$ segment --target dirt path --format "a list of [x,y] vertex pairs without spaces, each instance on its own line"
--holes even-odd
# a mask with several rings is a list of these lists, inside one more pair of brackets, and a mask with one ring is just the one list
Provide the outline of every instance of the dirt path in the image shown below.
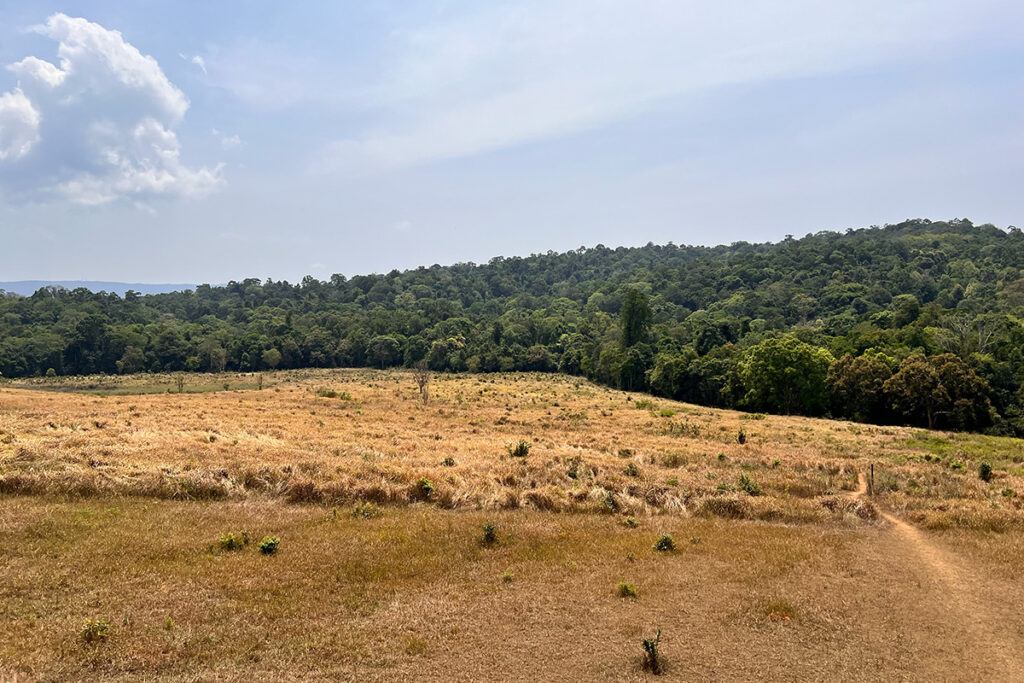
[[[1024,680],[1024,641],[1009,629],[998,627],[1003,620],[991,602],[980,598],[986,591],[985,583],[961,561],[930,542],[920,530],[898,518],[878,509],[879,514],[889,525],[886,535],[893,543],[893,551],[915,561],[922,570],[950,622],[962,629],[966,650],[976,654],[974,658],[982,676],[988,680]],[[864,473],[859,473],[859,487],[853,497],[860,498],[867,494],[867,481]],[[964,678],[972,677],[967,673],[972,664],[964,660]]]

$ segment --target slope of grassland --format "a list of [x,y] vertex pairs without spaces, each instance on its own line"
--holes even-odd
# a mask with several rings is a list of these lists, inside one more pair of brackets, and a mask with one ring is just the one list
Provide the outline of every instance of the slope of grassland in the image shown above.
[[[572,378],[541,375],[436,376],[424,405],[408,372],[298,371],[266,376],[262,391],[252,376],[190,378],[197,393],[179,393],[172,377],[76,378],[0,389],[0,624],[0,680],[184,679],[369,680],[628,680],[642,678],[640,640],[661,630],[667,677],[780,680],[1019,680],[1024,649],[1024,517],[1018,492],[1024,490],[1024,444],[1016,440],[707,409],[609,390]],[[109,636],[85,642],[81,630],[89,618],[109,622]],[[223,548],[220,538],[245,531],[251,542],[239,550]],[[282,540],[277,554],[261,555],[256,542],[271,535]],[[674,551],[652,547],[663,532],[674,539]],[[530,445],[525,458],[508,453],[521,440]],[[862,495],[874,463],[874,496]],[[977,475],[983,461],[993,468],[988,482]],[[635,586],[636,596],[621,597],[621,582]],[[496,526],[495,541],[482,540],[488,523]]]

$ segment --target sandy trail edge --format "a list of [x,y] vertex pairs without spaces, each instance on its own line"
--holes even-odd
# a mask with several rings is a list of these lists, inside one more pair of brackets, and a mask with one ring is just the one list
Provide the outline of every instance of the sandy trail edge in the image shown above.
[[[984,582],[958,560],[930,542],[919,529],[878,508],[878,513],[889,525],[886,532],[902,552],[916,560],[938,590],[942,602],[952,622],[962,627],[971,651],[978,653],[979,659],[988,663],[999,680],[1024,680],[1024,643],[1016,634],[997,627],[1001,620],[996,610],[977,597],[983,593]],[[867,480],[863,472],[858,472],[858,489],[852,496],[858,499],[867,496]]]

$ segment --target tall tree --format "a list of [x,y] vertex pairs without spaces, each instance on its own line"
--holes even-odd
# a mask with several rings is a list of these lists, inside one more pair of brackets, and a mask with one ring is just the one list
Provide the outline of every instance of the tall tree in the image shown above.
[[636,344],[647,340],[652,321],[652,314],[647,295],[642,291],[636,288],[630,288],[625,294],[620,313],[620,322],[622,333],[622,347],[628,348]]

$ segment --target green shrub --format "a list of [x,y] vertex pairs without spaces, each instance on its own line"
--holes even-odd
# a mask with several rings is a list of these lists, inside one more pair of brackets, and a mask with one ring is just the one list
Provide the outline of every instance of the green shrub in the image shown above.
[[505,583],[512,583],[514,579],[514,575],[511,569],[507,569],[502,575],[502,581]]
[[623,521],[624,525],[630,528],[635,528],[638,526],[638,522],[636,520],[633,516],[627,516]]
[[989,482],[992,478],[993,470],[991,464],[987,462],[982,462],[979,466],[978,475],[981,480],[985,482]]
[[666,484],[673,487],[678,486],[679,482],[678,481],[678,477],[674,476],[673,476],[666,478]]
[[642,645],[644,652],[644,657],[642,666],[643,670],[647,671],[655,675],[660,675],[663,671],[663,664],[659,650],[661,632],[660,628],[654,638],[646,638],[642,640]]
[[54,368],[51,367],[46,370],[45,376],[48,378],[52,378],[57,376],[57,374]]
[[381,508],[373,502],[359,500],[353,505],[352,516],[356,518],[362,518],[367,519],[377,517],[382,514]]
[[1014,489],[1008,487],[1004,489],[1003,488],[1002,494],[1004,497],[1011,498],[1015,496],[1015,493]]
[[80,633],[81,640],[87,645],[97,643],[104,642],[112,635],[112,628],[108,620],[104,619],[93,619],[86,622]]
[[249,534],[244,531],[236,533],[230,532],[221,537],[217,543],[220,549],[226,551],[236,551],[241,550],[247,546],[250,540]]
[[639,469],[635,462],[630,461],[627,465],[623,470],[626,475],[632,477],[639,477],[640,473]]
[[758,483],[745,474],[741,474],[738,484],[741,490],[751,496],[757,496],[761,495],[762,491]]
[[454,467],[455,465],[455,461],[453,457],[447,457],[442,461],[442,465],[446,467]]
[[280,540],[278,537],[274,537],[268,536],[261,540],[258,546],[261,553],[265,555],[270,555],[275,553],[279,550]]
[[529,453],[531,448],[531,444],[524,440],[520,440],[517,442],[511,443],[506,446],[506,448],[510,456],[515,457],[526,457]]
[[737,439],[738,443],[742,445],[746,443],[747,438],[745,433],[742,427],[738,432]]
[[675,550],[676,546],[671,535],[667,533],[662,533],[655,542],[653,548],[658,551],[666,552]]
[[606,510],[610,512],[616,512],[619,508],[618,502],[611,491],[607,491],[602,503]]
[[482,545],[488,546],[496,544],[498,540],[497,535],[497,524],[490,522],[482,526],[483,533],[480,540]]
[[427,477],[423,477],[418,480],[415,488],[418,497],[422,499],[429,499],[435,491],[431,481]]
[[626,582],[621,582],[616,587],[616,594],[622,598],[637,598],[637,589],[633,584]]

